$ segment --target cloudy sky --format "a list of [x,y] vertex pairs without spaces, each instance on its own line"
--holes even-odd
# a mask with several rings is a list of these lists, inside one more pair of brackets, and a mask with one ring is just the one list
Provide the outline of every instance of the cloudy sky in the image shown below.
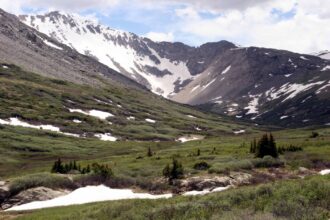
[[197,46],[206,42],[212,41],[227,40],[245,46],[257,46],[284,49],[306,53],[310,53],[330,49],[330,0],[54,0],[50,1],[44,0],[0,0],[0,8],[16,14],[35,13],[43,13],[54,10],[59,10],[76,13],[96,19],[101,23],[110,27],[128,31],[160,41],[180,41],[190,45]]

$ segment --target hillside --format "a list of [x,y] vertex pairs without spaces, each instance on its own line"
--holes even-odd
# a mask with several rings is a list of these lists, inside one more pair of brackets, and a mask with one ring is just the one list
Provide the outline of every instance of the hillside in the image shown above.
[[63,132],[82,137],[92,137],[98,134],[104,135],[110,133],[119,140],[173,140],[185,134],[205,135],[210,136],[222,133],[232,133],[238,130],[250,130],[244,125],[234,124],[230,121],[213,115],[203,113],[188,107],[174,103],[147,91],[116,85],[109,84],[103,87],[99,88],[76,84],[61,80],[46,78],[25,71],[14,65],[2,63],[0,69],[1,98],[0,107],[0,118],[5,125],[9,118],[17,118],[22,121],[37,125],[51,125]]

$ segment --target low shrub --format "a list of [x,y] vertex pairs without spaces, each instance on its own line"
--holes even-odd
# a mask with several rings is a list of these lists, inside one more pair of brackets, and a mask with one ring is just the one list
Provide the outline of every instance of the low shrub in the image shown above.
[[37,173],[39,174],[34,174],[28,175],[14,179],[12,181],[9,187],[9,189],[11,196],[15,195],[22,191],[32,188],[37,187],[41,187],[41,186],[54,189],[74,189],[78,187],[70,180],[70,179],[66,177],[53,174],[43,173]]
[[193,167],[194,169],[199,170],[206,170],[210,168],[210,166],[207,162],[203,161],[201,162],[195,163]]
[[262,158],[258,158],[251,160],[252,163],[255,168],[264,168],[275,167],[279,167],[284,166],[284,162],[282,160],[275,158],[274,158],[270,156],[266,156]]

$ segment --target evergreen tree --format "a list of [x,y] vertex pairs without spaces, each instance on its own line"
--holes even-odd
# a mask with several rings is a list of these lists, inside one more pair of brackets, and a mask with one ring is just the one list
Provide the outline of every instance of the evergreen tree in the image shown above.
[[258,142],[255,153],[256,157],[258,157],[262,158],[267,155],[269,155],[276,158],[277,156],[278,158],[278,153],[276,148],[276,144],[273,136],[270,133],[269,138],[267,134],[264,134],[260,140]]
[[184,170],[182,165],[178,160],[174,159],[173,159],[171,168],[168,163],[163,170],[163,176],[169,180],[169,184],[172,184],[174,179],[178,179],[183,177],[184,173]]
[[198,147],[197,152],[197,156],[200,156],[200,149]]
[[183,169],[182,164],[175,159],[173,159],[172,163],[171,178],[173,179],[177,179],[182,177],[183,175]]
[[164,168],[162,172],[163,172],[163,176],[166,178],[170,178],[170,176],[171,172],[170,167],[168,163]]
[[58,160],[54,162],[54,164],[52,168],[51,172],[56,173],[64,173],[64,168],[62,164],[62,162],[60,158],[58,158]]
[[74,162],[70,161],[69,166],[69,170],[72,170],[73,168],[73,163]]
[[89,163],[86,168],[86,173],[90,173],[91,171]]
[[153,154],[151,148],[149,146],[148,149],[147,155],[148,157],[152,157]]
[[270,132],[269,139],[269,155],[275,158],[279,157],[278,156],[278,154],[275,141],[273,136]]
[[76,170],[77,170],[77,166],[76,161],[75,159],[73,162],[73,168],[71,169]]

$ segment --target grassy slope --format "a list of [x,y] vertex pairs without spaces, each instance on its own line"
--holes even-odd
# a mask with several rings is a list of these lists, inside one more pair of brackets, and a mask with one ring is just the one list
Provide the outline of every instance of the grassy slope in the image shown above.
[[[0,118],[5,119],[9,117],[16,116],[32,122],[42,123],[46,123],[58,126],[65,132],[78,133],[110,132],[123,139],[141,139],[146,140],[151,139],[172,140],[182,134],[187,133],[202,134],[209,135],[223,133],[232,133],[232,129],[247,128],[243,125],[234,124],[230,121],[211,114],[205,114],[188,107],[168,101],[149,92],[128,88],[118,85],[109,85],[105,88],[94,88],[74,84],[58,80],[45,78],[31,73],[25,72],[17,67],[8,65],[10,69],[5,69],[0,66]],[[106,111],[116,115],[106,121],[102,121],[98,119],[78,113],[70,113],[67,108],[76,108],[85,110],[96,109]],[[158,123],[152,124],[145,121],[146,118],[154,119]],[[111,99],[114,104],[99,103],[96,99],[106,102]],[[80,124],[76,124],[71,120],[78,119],[84,122]],[[134,116],[137,120],[127,120],[127,116]],[[195,115],[196,119],[189,118],[187,115]],[[202,128],[202,131],[196,131],[195,126]],[[114,125],[109,125],[110,120]]]
[[[102,133],[109,132],[123,140],[156,140],[171,141],[185,134],[198,134],[207,136],[224,135],[232,135],[233,129],[246,129],[248,133],[255,130],[244,124],[237,124],[227,119],[223,119],[217,116],[200,112],[186,106],[174,103],[145,91],[129,89],[119,85],[110,85],[105,88],[94,88],[70,83],[59,80],[45,78],[35,74],[23,71],[18,67],[6,64],[10,68],[6,69],[0,64],[0,119],[6,119],[10,117],[18,117],[24,121],[37,124],[49,124],[60,127],[61,131],[78,134],[85,134],[91,137],[95,133]],[[156,143],[127,142],[123,141],[113,143],[100,141],[95,138],[73,138],[51,132],[24,128],[0,125],[0,176],[9,175],[13,176],[33,170],[45,170],[49,168],[42,168],[59,156],[65,159],[95,159],[107,161],[112,160],[126,161],[130,160],[150,146],[156,149],[166,149],[175,148],[179,144],[174,142]],[[76,108],[86,110],[95,109],[110,112],[116,116],[104,120],[100,120],[96,118],[78,113],[70,113],[67,108]],[[106,101],[111,100],[113,104],[99,103],[96,99]],[[146,117],[157,121],[154,125],[146,121]],[[127,116],[134,116],[137,120],[127,120]],[[74,123],[73,119],[82,120],[81,124]],[[191,118],[186,115],[193,115],[197,118]],[[197,132],[196,127],[202,128]]]
[[[261,132],[242,124],[237,125],[228,120],[211,115],[202,113],[190,108],[170,102],[159,97],[142,92],[109,85],[109,88],[92,88],[49,79],[25,72],[16,67],[10,66],[10,69],[0,69],[0,119],[17,116],[27,121],[45,123],[59,126],[63,131],[78,133],[110,132],[125,139],[132,139],[149,140],[158,139],[169,140],[160,142],[146,141],[128,141],[106,142],[93,138],[73,138],[50,132],[11,126],[0,126],[0,177],[7,178],[46,171],[48,172],[54,160],[58,157],[68,160],[75,159],[81,161],[82,165],[96,161],[110,164],[114,171],[115,175],[143,181],[152,180],[161,176],[161,170],[175,155],[182,162],[188,175],[205,175],[208,171],[197,171],[192,168],[196,162],[206,161],[210,164],[213,171],[220,173],[227,168],[234,170],[242,170],[249,172],[250,167],[245,165],[255,159],[249,153],[249,142],[255,137],[259,137]],[[149,212],[164,213],[165,218],[171,213],[178,218],[185,217],[190,218],[209,213],[213,218],[218,219],[218,215],[231,216],[237,212],[245,215],[245,209],[249,209],[251,216],[251,203],[247,206],[235,206],[227,212],[223,212],[222,208],[213,208],[206,213],[202,212],[208,199],[214,203],[222,200],[222,193],[197,199],[190,203],[185,197],[167,201],[149,201],[141,202],[137,201],[106,203],[102,205],[84,206],[85,214],[81,216],[85,218],[90,215],[95,218],[106,218],[117,215],[121,218],[131,216],[135,213],[148,216],[151,214],[137,211],[138,209],[145,210],[144,205],[153,207]],[[287,153],[281,156],[288,169],[292,169],[302,166],[314,168],[330,162],[330,129],[317,129],[320,134],[318,138],[309,138],[312,130],[306,129],[278,131],[273,132],[279,146],[293,144],[305,148],[302,152]],[[63,106],[85,109],[98,109],[108,111],[116,115],[118,119],[110,118],[113,124],[87,116],[75,113],[71,113]],[[191,133],[209,136],[205,140],[189,142],[182,144],[171,140],[181,135]],[[71,217],[75,215],[77,209],[64,208],[62,218],[66,216]],[[246,129],[249,133],[237,136],[232,135],[232,129]],[[104,100],[111,99],[115,104],[107,105],[97,103],[94,98]],[[156,125],[145,123],[144,118],[152,118],[158,120]],[[145,157],[149,146],[155,154],[153,157]],[[73,118],[83,120],[82,124],[71,123]],[[136,117],[136,121],[127,121],[126,117],[132,115]],[[269,197],[267,201],[259,202],[268,204],[277,198]],[[239,195],[240,191],[231,190],[228,194]],[[187,204],[192,214],[190,215],[184,211]],[[118,214],[116,207],[120,210],[129,210],[125,213]],[[199,132],[195,130],[195,125],[204,129]],[[198,148],[202,151],[200,156],[195,155]],[[243,188],[245,192],[253,191],[253,188]],[[188,114],[196,116],[197,119],[187,118]],[[43,215],[42,212],[36,214],[35,219]],[[297,181],[298,186],[305,181]],[[267,208],[266,218],[270,216]],[[71,99],[75,104],[66,101]],[[178,206],[170,205],[179,202]],[[123,105],[118,109],[117,104]]]
[[59,208],[54,208],[35,211],[30,214],[26,213],[17,219],[31,219],[35,220],[42,219],[68,219],[72,220],[77,219],[81,220],[86,219],[193,219],[287,219],[304,219],[308,220],[317,219],[328,219],[330,216],[330,176],[316,176],[302,180],[295,180],[285,181],[250,187],[244,187],[199,197],[177,197],[173,199],[151,200],[134,200],[107,202]]

